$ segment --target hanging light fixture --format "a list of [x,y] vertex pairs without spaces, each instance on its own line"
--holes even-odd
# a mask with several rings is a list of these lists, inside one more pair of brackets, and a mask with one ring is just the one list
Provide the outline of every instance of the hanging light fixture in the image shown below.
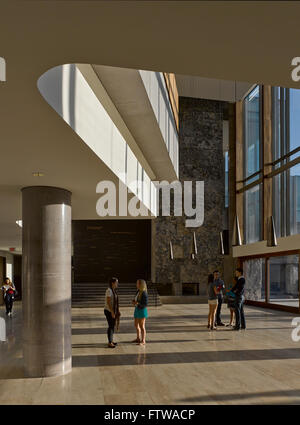
[[222,230],[219,234],[219,241],[220,255],[224,255],[225,251],[224,250],[224,246],[223,233]]
[[170,240],[169,245],[169,256],[170,260],[173,260],[174,259],[173,250],[172,243]]
[[240,246],[242,245],[241,238],[239,222],[237,214],[235,217],[233,230],[232,245],[233,246]]
[[192,259],[196,259],[195,258],[198,252],[197,249],[197,245],[195,232],[193,232],[192,248],[191,257]]
[[274,221],[273,216],[271,216],[267,218],[267,246],[270,247],[274,247],[278,245],[277,243],[277,239]]

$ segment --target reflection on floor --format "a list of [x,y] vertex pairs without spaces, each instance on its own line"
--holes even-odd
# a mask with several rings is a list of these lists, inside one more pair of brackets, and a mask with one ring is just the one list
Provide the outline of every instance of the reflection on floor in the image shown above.
[[[149,309],[147,345],[143,347],[131,343],[135,336],[131,308],[122,309],[121,328],[115,339],[119,344],[117,348],[109,349],[106,345],[106,322],[102,311],[97,309],[73,309],[72,339],[73,347],[73,371],[67,376],[54,378],[24,379],[22,370],[21,321],[21,305],[17,303],[13,318],[7,318],[7,342],[0,342],[0,404],[187,404],[300,404],[300,355],[299,344],[291,339],[291,321],[295,316],[289,313],[266,310],[250,307],[246,307],[247,331],[234,332],[227,328],[221,328],[216,331],[207,331],[206,324],[207,305],[170,305]],[[228,309],[224,306],[223,321],[228,322]],[[2,306],[0,316],[5,317]]]
[[294,307],[299,308],[299,299],[297,298],[292,299],[290,298],[278,298],[270,296],[270,303],[274,304],[278,304],[280,305]]

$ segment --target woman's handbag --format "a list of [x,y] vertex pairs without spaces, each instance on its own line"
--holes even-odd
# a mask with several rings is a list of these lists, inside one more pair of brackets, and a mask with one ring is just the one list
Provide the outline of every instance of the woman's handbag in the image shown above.
[[227,292],[224,298],[225,303],[227,303],[229,307],[233,307],[235,303],[235,294],[233,292],[229,291],[230,292]]

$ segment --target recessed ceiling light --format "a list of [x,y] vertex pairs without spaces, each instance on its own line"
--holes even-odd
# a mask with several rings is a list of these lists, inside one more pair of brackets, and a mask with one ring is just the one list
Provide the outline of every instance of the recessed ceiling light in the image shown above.
[[41,172],[34,172],[32,173],[34,177],[41,177],[45,175]]

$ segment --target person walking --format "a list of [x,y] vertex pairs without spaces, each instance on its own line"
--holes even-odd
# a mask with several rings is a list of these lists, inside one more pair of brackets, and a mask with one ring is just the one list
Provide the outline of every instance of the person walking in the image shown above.
[[4,299],[6,307],[6,315],[11,316],[12,316],[12,312],[13,304],[16,292],[16,290],[15,286],[10,279],[10,278],[7,277],[4,282],[2,287],[1,288],[4,292]]
[[214,280],[214,276],[215,275],[211,274],[208,277],[208,284],[207,288],[208,298],[209,311],[208,318],[208,323],[207,327],[211,330],[216,330],[215,321],[216,312],[218,304],[218,291],[215,284]]
[[112,277],[109,282],[109,288],[107,288],[105,296],[105,304],[104,311],[108,324],[107,334],[108,340],[108,348],[115,348],[118,344],[113,341],[114,337],[114,334],[116,323],[119,319],[120,315],[119,306],[119,300],[117,292],[118,282],[118,278]]
[[218,270],[215,270],[213,273],[214,279],[214,283],[217,288],[218,292],[218,302],[216,314],[216,321],[215,325],[218,326],[225,326],[221,319],[221,311],[223,300],[223,291],[225,288],[224,280],[220,279],[220,274]]
[[133,341],[139,345],[146,345],[146,332],[145,323],[148,316],[147,306],[148,304],[148,300],[147,285],[144,279],[137,279],[137,290],[135,298],[132,302],[135,307],[134,313],[135,325],[137,334],[137,338]]
[[235,275],[237,279],[237,281],[233,288],[231,290],[235,295],[235,303],[234,303],[236,322],[235,327],[232,329],[235,330],[246,329],[246,323],[243,306],[245,298],[244,299],[245,279],[243,275],[243,269],[241,268],[237,268],[235,272]]

